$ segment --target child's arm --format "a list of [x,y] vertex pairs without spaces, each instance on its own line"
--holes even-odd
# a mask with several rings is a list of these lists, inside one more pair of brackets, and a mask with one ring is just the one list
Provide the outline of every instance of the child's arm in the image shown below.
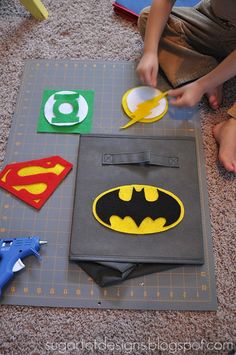
[[169,91],[169,95],[175,97],[175,99],[169,102],[175,106],[188,106],[192,107],[196,105],[201,99],[203,95],[218,87],[228,80],[236,75],[236,50],[234,50],[214,69],[210,72],[204,76],[189,84],[183,86],[179,88]]
[[147,22],[145,34],[144,45],[144,53],[139,63],[137,68],[137,72],[142,82],[148,85],[155,87],[157,83],[158,63],[158,57],[157,57],[159,41],[170,14],[174,1],[172,0],[153,0]]

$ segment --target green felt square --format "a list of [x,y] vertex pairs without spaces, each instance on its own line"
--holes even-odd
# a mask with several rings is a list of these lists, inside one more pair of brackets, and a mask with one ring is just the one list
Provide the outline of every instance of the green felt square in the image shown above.
[[42,101],[40,109],[40,114],[37,128],[37,132],[60,133],[91,133],[93,113],[94,91],[90,90],[45,90],[43,93]]

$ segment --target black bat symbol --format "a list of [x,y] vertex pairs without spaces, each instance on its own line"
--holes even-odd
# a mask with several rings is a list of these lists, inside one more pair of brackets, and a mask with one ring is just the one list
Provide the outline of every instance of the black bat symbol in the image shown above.
[[130,201],[124,201],[119,198],[119,190],[115,190],[103,195],[97,202],[96,208],[96,212],[98,216],[102,221],[108,225],[110,225],[110,217],[115,215],[121,218],[128,216],[132,218],[138,227],[139,227],[142,222],[145,218],[149,217],[155,220],[160,217],[164,218],[166,219],[165,226],[169,226],[178,220],[181,210],[179,203],[171,196],[161,191],[157,187],[158,194],[159,196],[157,200],[152,202],[146,200],[144,191],[144,187],[139,193],[133,187],[133,192],[132,197]]

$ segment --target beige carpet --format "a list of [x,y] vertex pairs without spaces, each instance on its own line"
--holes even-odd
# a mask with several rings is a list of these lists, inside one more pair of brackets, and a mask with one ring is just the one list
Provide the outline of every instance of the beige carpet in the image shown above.
[[[217,292],[219,306],[217,312],[181,312],[73,309],[0,306],[0,354],[61,354],[149,354],[153,353],[170,354],[228,354],[226,341],[231,343],[236,340],[235,266],[236,254],[235,250],[236,230],[236,180],[234,175],[225,172],[217,162],[217,147],[212,135],[212,127],[217,123],[228,118],[226,111],[236,99],[236,80],[231,80],[224,87],[224,102],[221,109],[214,113],[208,109],[204,100],[200,105],[209,194],[210,211],[215,260]],[[31,58],[67,58],[123,60],[137,60],[142,52],[142,43],[135,25],[114,15],[110,0],[53,0],[44,0],[51,16],[44,22],[38,22],[30,17],[18,0],[0,0],[0,114],[0,164],[3,161],[25,60]],[[187,342],[184,351],[182,342]]]

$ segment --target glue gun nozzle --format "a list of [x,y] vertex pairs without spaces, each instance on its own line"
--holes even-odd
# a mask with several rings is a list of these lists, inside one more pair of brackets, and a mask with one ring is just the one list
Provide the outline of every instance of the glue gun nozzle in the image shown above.
[[40,246],[41,245],[43,245],[47,244],[47,241],[39,241]]

